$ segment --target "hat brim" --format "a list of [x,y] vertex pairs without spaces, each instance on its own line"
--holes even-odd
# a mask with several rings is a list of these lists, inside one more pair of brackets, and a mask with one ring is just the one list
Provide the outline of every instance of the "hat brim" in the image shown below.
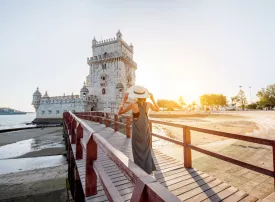
[[128,88],[128,93],[129,93],[128,97],[133,99],[142,98],[149,98],[150,96],[148,91],[145,87],[145,92],[142,94],[137,94],[134,92],[134,88],[133,87],[129,89]]

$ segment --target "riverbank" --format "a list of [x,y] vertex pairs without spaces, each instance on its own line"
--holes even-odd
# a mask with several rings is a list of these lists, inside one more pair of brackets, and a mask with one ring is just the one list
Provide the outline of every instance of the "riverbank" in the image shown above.
[[42,202],[51,201],[67,201],[66,181],[67,171],[67,163],[65,155],[66,153],[63,137],[63,127],[48,127],[46,128],[39,128],[1,133],[0,134],[0,201],[14,201],[27,202],[38,201]]

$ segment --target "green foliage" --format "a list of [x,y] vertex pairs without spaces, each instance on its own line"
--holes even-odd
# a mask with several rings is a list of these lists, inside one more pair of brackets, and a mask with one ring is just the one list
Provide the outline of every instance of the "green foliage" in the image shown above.
[[244,91],[240,89],[239,94],[231,98],[232,102],[232,103],[236,104],[237,102],[241,107],[243,111],[245,107],[245,106],[247,103],[247,101]]
[[181,106],[176,102],[172,100],[160,99],[161,100],[157,100],[157,103],[160,108],[163,108],[167,110],[173,110],[175,108],[181,108]]
[[200,97],[200,102],[202,106],[208,106],[218,108],[220,106],[225,107],[227,103],[226,96],[225,96],[221,94],[205,94],[201,96]]
[[249,104],[245,107],[248,109],[257,109],[258,105],[257,103],[252,103],[250,104]]
[[259,97],[258,108],[269,107],[273,107],[271,108],[275,107],[275,84],[271,85],[268,85],[266,89],[263,88],[262,90],[257,93],[258,99]]

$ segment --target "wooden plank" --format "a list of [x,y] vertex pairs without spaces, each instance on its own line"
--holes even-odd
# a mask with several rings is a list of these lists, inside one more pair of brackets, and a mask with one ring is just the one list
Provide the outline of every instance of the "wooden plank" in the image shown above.
[[99,162],[95,161],[93,163],[99,176],[101,182],[108,199],[114,201],[121,202],[125,201],[123,199],[115,187],[115,184],[111,182],[111,181],[108,176],[100,165]]
[[124,180],[126,180],[128,179],[124,176],[121,177],[112,179],[111,180],[113,183]]
[[216,178],[212,177],[207,177],[204,179],[202,179],[193,183],[187,185],[179,188],[172,191],[172,193],[176,195],[180,195],[191,190],[203,185],[211,182],[212,181],[216,180]]
[[248,196],[248,194],[240,190],[238,191],[232,195],[223,200],[223,202],[226,202],[239,201],[247,196]]
[[231,186],[225,183],[223,183],[219,185],[205,191],[196,195],[195,195],[192,197],[186,200],[183,201],[187,202],[202,201],[212,196],[217,193],[218,193],[223,190],[228,188],[229,187]]
[[185,175],[181,177],[178,177],[178,178],[167,181],[166,181],[160,184],[165,184],[163,185],[168,186],[182,181],[192,178],[196,176],[198,176],[204,173],[200,172],[202,171],[198,171],[193,173],[192,173],[189,175]]
[[193,197],[194,196],[203,192],[221,184],[223,183],[219,180],[215,180],[207,184],[203,185],[200,187],[194,189],[190,191],[178,196],[182,201],[183,199],[183,201]]
[[104,196],[99,196],[95,198],[92,198],[86,197],[86,202],[102,202],[108,200],[107,196],[106,195]]
[[128,193],[128,194],[122,196],[123,200],[125,201],[131,199],[132,195],[132,193]]
[[120,170],[116,170],[114,171],[106,172],[108,175],[109,176],[120,174],[122,172]]
[[234,187],[230,187],[210,197],[209,199],[205,200],[205,202],[218,202],[223,200],[223,199],[228,197],[232,195],[238,191],[238,189]]
[[120,174],[117,174],[109,176],[111,178],[109,179],[114,179],[119,177],[126,176],[122,173],[118,173]]
[[185,167],[182,165],[178,165],[180,166],[177,166],[165,169],[161,170],[155,172],[155,175],[160,174],[164,174],[166,172],[178,169],[182,169]]
[[118,191],[128,188],[133,187],[133,184],[130,182],[122,185],[116,186],[116,187]]
[[179,169],[174,169],[170,171],[164,172],[154,172],[154,176],[155,174],[156,178],[160,178],[167,177],[174,174],[187,171],[188,172],[192,173],[194,170],[197,171],[196,169],[192,168],[192,169],[181,168]]
[[116,182],[112,183],[116,186],[117,186],[129,183],[130,182],[127,178],[127,180],[123,180]]
[[169,191],[172,191],[181,187],[186,186],[186,185],[191,184],[202,179],[204,179],[210,176],[206,174],[201,174],[203,175],[199,175],[191,178],[187,180],[182,181],[169,186],[168,187],[166,186]]
[[258,198],[257,198],[253,196],[250,195],[246,197],[243,199],[239,201],[241,202],[254,202],[258,201]]
[[134,189],[134,187],[128,187],[130,188],[123,189],[118,192],[122,195],[120,196],[122,196],[126,194],[127,194],[131,193],[131,195]]
[[183,166],[183,164],[179,162],[178,163],[170,164],[168,164],[160,166],[156,166],[157,171],[160,170],[162,170],[177,166]]
[[264,201],[262,202],[274,202],[275,200],[275,193],[274,192],[268,196],[262,200]]
[[162,176],[160,175],[156,176],[157,181],[161,183],[166,181],[170,180],[183,176],[188,175],[196,171],[194,170],[190,172],[185,171],[187,170],[179,170],[179,172],[177,172],[168,176],[164,177],[166,176]]

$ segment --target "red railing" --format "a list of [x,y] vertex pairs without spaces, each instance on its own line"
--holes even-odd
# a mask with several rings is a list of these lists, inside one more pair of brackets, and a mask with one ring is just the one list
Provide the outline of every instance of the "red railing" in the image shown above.
[[[192,168],[192,154],[191,150],[194,150],[216,158],[226,161],[245,168],[255,171],[260,173],[274,178],[274,187],[275,185],[275,140],[266,138],[248,136],[230,133],[218,131],[185,125],[155,120],[150,120],[150,128],[152,136],[154,136],[167,141],[183,146],[183,152],[184,164],[185,168]],[[248,142],[260,144],[270,146],[272,147],[273,155],[273,170],[271,170],[250,164],[215,152],[199,147],[195,145],[191,144],[191,131],[194,131],[213,135],[223,137],[240,140]],[[90,120],[94,120],[98,117],[102,124],[104,120],[114,122],[114,130],[117,131],[117,125],[120,124],[124,125],[128,128],[127,133],[127,137],[130,137],[131,117],[127,116],[121,116],[127,120],[126,124],[120,123],[118,120],[119,115],[113,114],[114,118],[109,120],[110,114],[102,112],[86,112],[82,113],[76,113],[76,115],[84,119]],[[152,124],[158,124],[180,128],[184,129],[182,135],[183,137],[183,141],[176,140],[162,135],[156,134],[152,132]]]
[[[130,130],[130,120],[126,115],[126,124],[118,121],[118,116],[114,114],[114,119],[109,118],[108,114],[100,112],[78,113],[65,112],[63,116],[65,128],[69,135],[68,146],[69,156],[68,161],[69,169],[69,179],[74,199],[83,195],[86,197],[94,195],[97,193],[97,178],[96,171],[98,175],[104,190],[109,201],[124,201],[97,160],[98,147],[104,151],[108,156],[111,159],[117,164],[120,169],[132,182],[135,185],[132,196],[131,201],[141,201],[141,199],[148,201],[164,201],[179,202],[180,200],[161,185],[151,176],[136,165],[126,156],[123,153],[116,149],[111,145],[88,125],[81,119],[91,120],[103,123],[104,120],[106,125],[113,123],[115,132],[118,128],[118,125],[123,125],[129,128],[128,133]],[[81,180],[81,177],[76,168],[77,160],[84,160],[85,168],[85,179]],[[72,149],[75,143],[75,157]],[[86,183],[79,186],[80,182],[85,182]],[[79,187],[85,188],[81,191]]]

